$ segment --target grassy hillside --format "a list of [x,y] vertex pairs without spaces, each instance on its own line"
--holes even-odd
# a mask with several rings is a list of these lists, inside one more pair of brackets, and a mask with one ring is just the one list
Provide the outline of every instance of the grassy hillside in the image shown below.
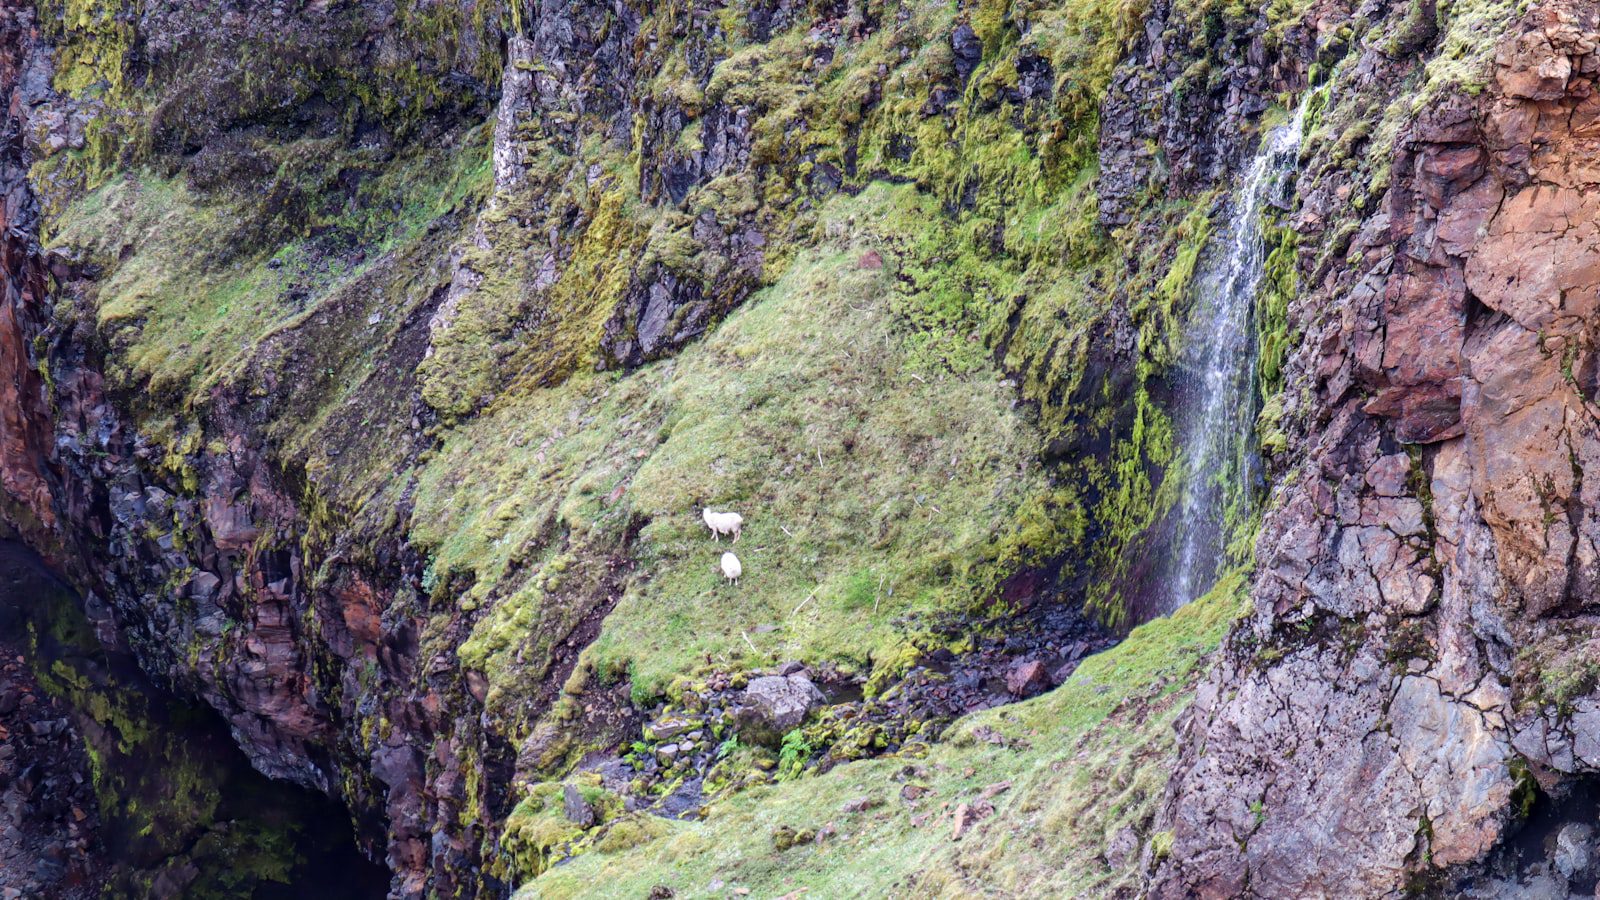
[[[711,806],[702,822],[621,821],[616,838],[528,883],[516,896],[521,900],[648,896],[656,885],[668,886],[678,898],[723,897],[742,888],[759,898],[789,895],[828,897],[1112,896],[1137,890],[1135,865],[1144,846],[1160,853],[1164,838],[1147,827],[1168,775],[1164,761],[1176,742],[1172,724],[1189,700],[1209,654],[1246,604],[1244,576],[1235,574],[1172,617],[1140,626],[1118,647],[1087,660],[1063,687],[1033,700],[970,716],[922,758],[889,758],[851,763],[819,776],[751,789]],[[956,809],[986,801],[995,809],[955,840]],[[907,784],[928,789],[913,804],[901,798]],[[867,797],[870,807],[853,813],[846,805]],[[1123,856],[1108,862],[1107,847],[1125,846]],[[798,834],[812,839],[785,847]]]
[[[913,359],[919,331],[907,321],[903,272],[924,261],[892,239],[895,217],[932,214],[910,188],[880,187],[830,206],[819,240],[771,288],[757,294],[707,339],[673,359],[626,375],[579,374],[556,389],[504,401],[452,435],[420,475],[413,536],[430,554],[440,584],[466,573],[472,586],[459,602],[493,605],[461,650],[463,662],[525,685],[540,674],[508,663],[535,658],[525,644],[550,616],[572,615],[572,603],[555,602],[574,580],[575,557],[627,553],[634,568],[589,657],[600,672],[629,675],[639,698],[659,693],[673,676],[703,667],[750,668],[794,658],[835,662],[860,672],[892,655],[906,615],[979,599],[1008,571],[1032,558],[1042,560],[1068,538],[1073,522],[1052,516],[1053,489],[1036,462],[1042,438],[998,378],[986,370],[964,373]],[[704,507],[740,509],[748,522],[737,548],[746,572],[738,585],[726,584],[716,567],[721,550],[699,518]]]

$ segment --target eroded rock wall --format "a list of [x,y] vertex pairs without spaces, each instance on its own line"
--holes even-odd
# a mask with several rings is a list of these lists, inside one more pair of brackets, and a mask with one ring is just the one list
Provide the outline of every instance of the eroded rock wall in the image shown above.
[[[1507,831],[1518,791],[1599,765],[1588,614],[1595,577],[1593,311],[1595,13],[1578,3],[1546,2],[1520,20],[1487,1],[1469,41],[1501,41],[1483,92],[1429,69],[1447,50],[1433,3],[1275,4],[1263,10],[1155,0],[1138,23],[1061,23],[1056,10],[969,8],[923,35],[908,7],[758,2],[731,20],[707,4],[539,3],[508,37],[491,24],[435,45],[406,37],[447,32],[377,6],[305,7],[277,26],[234,16],[208,31],[202,6],[150,7],[130,33],[147,41],[124,74],[158,91],[148,110],[117,109],[121,85],[65,34],[48,56],[26,8],[6,12],[0,84],[10,95],[0,310],[0,476],[7,518],[105,608],[147,672],[219,709],[258,769],[342,797],[403,896],[504,893],[517,873],[495,842],[517,785],[577,750],[572,721],[539,722],[622,593],[640,522],[595,545],[553,526],[537,549],[576,560],[554,614],[510,637],[517,666],[497,685],[458,654],[493,607],[522,587],[523,557],[468,607],[479,571],[434,572],[407,537],[419,465],[456,423],[582,370],[632,368],[669,356],[705,332],[810,240],[816,206],[875,181],[914,182],[977,238],[968,246],[918,232],[938,261],[911,273],[947,308],[981,295],[989,307],[928,315],[950,345],[1016,375],[1041,413],[1064,486],[1043,515],[1077,533],[1035,571],[1075,570],[1130,604],[1158,558],[1164,471],[1175,454],[1163,411],[1188,281],[1219,191],[1252,151],[1265,113],[1298,91],[1333,84],[1299,187],[1299,290],[1272,509],[1262,529],[1254,614],[1231,643],[1183,730],[1184,753],[1164,819],[1171,853],[1154,863],[1156,894],[1289,895],[1394,892],[1420,874],[1479,860]],[[250,297],[287,311],[233,354],[175,377],[160,365],[159,309],[98,319],[115,267],[148,251],[136,243],[40,255],[37,206],[58,209],[96,178],[156,159],[216,208],[254,190],[270,199],[237,235],[275,252],[283,234],[307,236],[314,260],[365,273],[333,291],[290,263],[281,295]],[[337,218],[406,146],[476,142],[486,153],[486,182],[397,248]],[[218,61],[255,52],[280,31],[297,42],[300,68],[268,90]],[[281,144],[352,156],[310,188],[275,175]],[[618,741],[626,685],[611,684],[575,717]],[[1030,243],[1061,215],[1056,195],[1074,197],[1074,227]],[[107,147],[88,119],[148,138]],[[79,76],[109,81],[99,100],[66,95]],[[844,78],[815,78],[848,53],[864,60]],[[626,495],[629,473],[601,493],[608,508]],[[1040,563],[1024,544],[1004,564]],[[939,281],[958,247],[955,286]],[[1124,553],[1148,537],[1155,554]]]
[[[436,689],[421,680],[414,614],[394,605],[395,585],[405,585],[407,560],[392,536],[378,555],[316,571],[331,553],[323,539],[298,540],[308,529],[302,486],[271,462],[259,412],[238,396],[219,391],[204,463],[183,473],[161,462],[172,459],[129,422],[161,401],[153,395],[118,395],[102,373],[116,338],[97,333],[82,303],[92,303],[98,263],[40,251],[40,189],[71,195],[84,143],[83,120],[103,113],[105,129],[120,120],[56,92],[69,65],[84,64],[69,45],[47,46],[26,4],[3,10],[0,88],[7,100],[3,177],[5,301],[0,307],[0,443],[5,519],[85,592],[107,647],[127,647],[150,677],[185,696],[197,696],[222,713],[238,745],[261,773],[331,794],[347,803],[368,853],[389,863],[396,895],[419,895],[425,883],[452,893],[466,871],[470,891],[499,889],[494,877],[478,875],[480,837],[465,838],[462,823],[484,814],[455,815],[463,791],[448,787],[462,763],[434,733],[452,728]],[[126,61],[153,85],[181,86],[146,124],[156,144],[170,144],[201,168],[245,128],[260,129],[263,106],[272,128],[317,130],[337,119],[328,98],[338,90],[297,79],[339,65],[328,58],[342,28],[371,26],[362,15],[325,20],[316,8],[274,32],[273,41],[299,45],[297,76],[268,86],[238,83],[241,70],[217,60],[253,53],[265,23],[229,17],[213,23],[205,10],[180,6],[148,10],[136,33],[151,40],[135,60],[97,60],[118,73]],[[408,372],[418,361],[404,339],[422,328],[423,318],[387,337],[391,372]],[[382,56],[370,30],[344,47],[352,56]],[[422,793],[429,779],[447,783],[434,798],[452,812],[428,809]],[[381,670],[396,686],[381,692],[365,690]],[[389,140],[376,120],[365,127],[368,141]],[[420,747],[442,750],[430,773]],[[373,734],[380,719],[387,727],[370,742],[360,736],[363,721]]]
[[[1261,534],[1253,614],[1235,635],[1183,727],[1183,757],[1162,817],[1173,833],[1172,853],[1155,867],[1154,896],[1382,896],[1430,882],[1449,882],[1489,852],[1519,820],[1532,778],[1552,790],[1568,775],[1593,771],[1596,735],[1587,658],[1593,651],[1596,516],[1595,316],[1600,265],[1594,232],[1600,21],[1591,3],[1538,3],[1497,39],[1483,92],[1447,89],[1425,97],[1378,158],[1392,158],[1387,184],[1329,170],[1327,147],[1310,160],[1301,184],[1302,290],[1291,315],[1306,341],[1292,359],[1288,386],[1305,446],[1303,460],[1282,474]],[[1335,92],[1399,83],[1395,60],[1371,49]]]

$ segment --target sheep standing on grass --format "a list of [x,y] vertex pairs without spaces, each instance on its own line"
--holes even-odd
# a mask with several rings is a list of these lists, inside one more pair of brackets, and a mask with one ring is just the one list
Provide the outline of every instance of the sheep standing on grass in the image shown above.
[[742,564],[735,554],[731,552],[723,552],[721,559],[721,573],[735,585],[742,573]]
[[733,512],[714,512],[707,508],[702,510],[702,517],[705,523],[711,530],[715,539],[720,541],[720,534],[732,534],[736,543],[741,533],[743,520],[740,514]]

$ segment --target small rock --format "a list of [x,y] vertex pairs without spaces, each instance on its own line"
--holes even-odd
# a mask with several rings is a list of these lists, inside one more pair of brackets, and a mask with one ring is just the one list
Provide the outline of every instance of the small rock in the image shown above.
[[1592,848],[1594,830],[1591,826],[1581,823],[1569,823],[1560,829],[1556,838],[1553,859],[1554,866],[1561,875],[1569,879],[1588,873],[1594,862]]
[[875,808],[882,804],[876,797],[864,796],[849,800],[842,806],[842,811],[846,813],[860,813]]
[[993,806],[986,801],[980,801],[970,804],[962,803],[956,808],[951,840],[959,841],[971,826],[993,814]]
[[1139,848],[1139,840],[1131,827],[1125,826],[1114,834],[1107,847],[1105,857],[1108,865],[1115,870],[1119,870],[1125,867],[1135,856]]
[[923,785],[908,783],[903,786],[900,793],[902,799],[908,802],[913,802],[928,794],[931,789]]
[[981,61],[983,53],[983,44],[969,24],[963,23],[955,28],[950,37],[950,45],[955,57],[955,67],[958,79],[963,85]]
[[980,798],[984,800],[991,800],[998,795],[1007,791],[1011,788],[1012,784],[1010,781],[1001,781],[987,786],[980,792]]
[[681,716],[666,716],[644,727],[644,731],[646,739],[659,741],[671,739],[699,728],[703,724],[695,720]]
[[788,825],[779,825],[772,833],[771,838],[775,850],[782,852],[796,845],[813,842],[816,836],[814,832],[808,829],[796,829]]
[[783,676],[793,675],[802,671],[805,669],[805,665],[797,661],[790,661],[783,664],[778,670],[777,674]]

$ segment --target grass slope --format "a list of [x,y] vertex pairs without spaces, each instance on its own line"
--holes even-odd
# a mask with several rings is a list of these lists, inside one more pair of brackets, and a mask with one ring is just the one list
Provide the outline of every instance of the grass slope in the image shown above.
[[[711,806],[703,822],[642,822],[621,850],[601,848],[544,873],[517,893],[518,900],[647,896],[656,884],[671,887],[678,898],[725,897],[742,888],[754,897],[971,897],[1105,896],[1134,889],[1137,848],[1119,869],[1106,862],[1107,843],[1126,827],[1158,853],[1164,838],[1146,831],[1168,775],[1165,760],[1175,744],[1173,722],[1186,704],[1227,627],[1244,610],[1247,579],[1238,573],[1170,618],[1146,623],[1115,648],[1086,661],[1063,687],[1033,700],[972,715],[922,759],[886,758],[844,765],[819,776],[750,789]],[[978,800],[985,787],[1001,782],[1012,786],[992,799],[996,811],[957,840],[952,839],[954,808]],[[789,830],[819,832],[833,828],[834,836],[779,851],[773,839]],[[898,796],[902,780],[930,788],[913,809]],[[846,813],[843,805],[864,796],[880,802],[864,812]]]
[[[636,567],[589,658],[601,672],[632,675],[636,696],[649,697],[707,662],[736,669],[798,657],[863,669],[894,654],[905,615],[970,601],[992,587],[999,573],[1058,541],[1071,521],[1059,522],[1048,512],[1052,489],[1036,461],[1042,439],[999,378],[988,368],[964,373],[913,359],[927,341],[897,310],[910,303],[901,272],[928,261],[885,240],[897,216],[930,214],[910,187],[879,186],[833,204],[819,245],[705,339],[671,360],[626,375],[579,373],[557,388],[519,394],[454,431],[420,476],[412,537],[431,554],[438,584],[471,584],[459,602],[494,607],[478,623],[460,657],[496,682],[514,671],[526,683],[529,642],[563,631],[545,620],[570,612],[557,602],[579,557],[621,545],[630,526],[639,530],[627,552]],[[748,525],[737,547],[746,575],[737,586],[726,584],[716,569],[721,550],[698,517],[705,505],[742,510]]]

